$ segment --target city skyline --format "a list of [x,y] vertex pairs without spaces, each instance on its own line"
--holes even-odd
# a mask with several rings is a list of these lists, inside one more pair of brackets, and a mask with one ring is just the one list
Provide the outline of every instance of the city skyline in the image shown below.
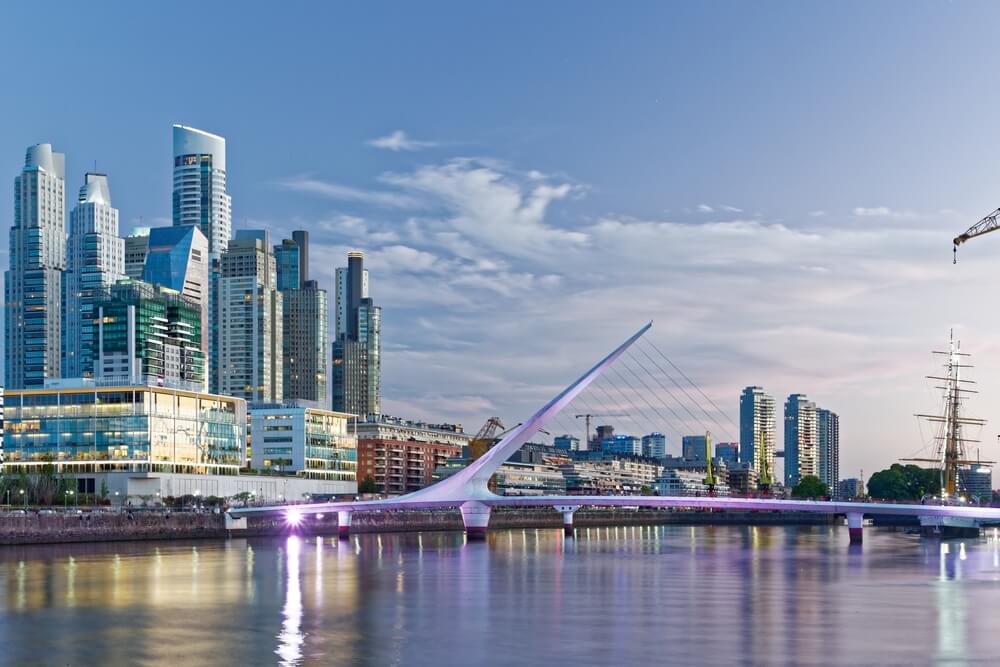
[[[448,58],[443,47],[430,47],[399,73],[380,62],[352,74],[337,58],[366,31],[329,50],[312,45],[315,67],[329,68],[346,100],[374,78],[389,84],[338,108],[337,122],[329,123],[329,98],[307,90],[292,124],[267,100],[207,92],[216,83],[189,81],[191,101],[178,101],[172,85],[195,56],[175,53],[164,42],[123,35],[138,53],[172,53],[171,59],[155,60],[140,86],[151,99],[138,111],[59,110],[56,101],[76,89],[68,74],[57,75],[51,92],[39,90],[39,109],[14,107],[0,137],[3,174],[17,175],[25,145],[47,141],[67,156],[66,184],[75,189],[95,158],[112,183],[123,236],[133,227],[171,224],[171,124],[192,125],[226,137],[234,229],[267,228],[277,241],[299,228],[312,232],[314,274],[322,287],[333,289],[332,270],[349,249],[365,249],[367,264],[379,275],[374,297],[385,309],[384,412],[476,425],[488,414],[518,415],[575,369],[577,360],[649,317],[658,321],[656,340],[735,419],[741,387],[757,383],[778,398],[800,390],[835,408],[843,419],[841,476],[882,467],[927,445],[911,415],[934,405],[920,379],[933,369],[926,356],[954,325],[976,358],[982,393],[976,412],[990,418],[990,397],[1000,395],[1000,322],[966,288],[991,277],[994,238],[962,249],[957,268],[950,265],[949,239],[997,205],[991,158],[981,148],[993,138],[980,101],[940,96],[932,109],[921,109],[926,82],[954,91],[950,71],[984,78],[996,59],[976,42],[977,58],[961,59],[919,37],[931,34],[976,35],[996,12],[986,7],[959,15],[946,6],[923,7],[899,17],[887,7],[864,8],[857,24],[831,8],[790,8],[788,21],[841,26],[856,38],[851,48],[869,64],[867,77],[845,89],[864,103],[841,101],[832,59],[851,55],[841,42],[805,50],[778,22],[749,37],[736,27],[749,9],[732,7],[732,23],[716,26],[704,9],[644,7],[645,23],[662,27],[682,14],[694,37],[716,27],[733,40],[723,48],[676,36],[703,63],[706,82],[733,67],[727,78],[708,86],[671,64],[677,48],[642,31],[629,50],[594,26],[618,24],[598,10],[569,36],[523,27],[526,47],[554,39],[570,59],[544,54],[542,63],[571,79],[593,71],[615,74],[593,82],[601,98],[555,99],[527,58],[516,60],[523,100],[537,93],[540,117],[504,101],[509,79],[492,92],[471,74],[453,71],[484,99],[454,98],[448,78],[423,80],[432,94],[400,115],[408,74]],[[874,34],[888,23],[913,36],[898,46],[915,65],[901,73]],[[904,104],[913,127],[933,126],[935,114],[950,118],[950,148],[931,132],[890,132]],[[112,29],[67,10],[54,17],[54,36],[85,26],[102,35]],[[771,104],[777,88],[755,69],[784,71],[782,82],[804,91],[784,107]],[[126,99],[128,63],[107,62],[111,99]],[[219,21],[234,58],[259,60],[236,40],[240,23]],[[732,62],[743,44],[774,40],[744,65]],[[427,367],[450,371],[448,386],[427,386],[421,377]],[[739,99],[734,117],[717,111],[723,88]],[[491,54],[498,44],[479,31],[464,37]],[[518,312],[517,330],[495,326],[498,312]],[[355,24],[362,10],[343,10],[334,25]],[[13,212],[10,187],[0,191],[0,211]],[[8,48],[24,48],[24,37],[3,32]],[[804,58],[801,68],[780,69],[791,53]],[[402,46],[414,43],[398,25],[389,27]],[[147,7],[118,19],[157,16]],[[26,73],[15,70],[13,86],[24,89]],[[602,118],[622,119],[601,136]],[[982,436],[992,444],[998,413]],[[717,109],[696,123],[690,111]],[[275,21],[302,22],[294,11]],[[618,47],[608,61],[599,45]],[[927,160],[938,180],[928,187]],[[835,113],[853,122],[830,123]],[[269,122],[281,132],[259,132]]]

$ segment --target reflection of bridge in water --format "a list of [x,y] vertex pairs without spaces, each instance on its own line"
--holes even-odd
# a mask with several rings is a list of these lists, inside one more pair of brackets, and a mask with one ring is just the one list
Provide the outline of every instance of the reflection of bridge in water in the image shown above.
[[864,515],[918,516],[922,525],[946,528],[974,529],[982,522],[1000,522],[1000,508],[946,505],[901,504],[789,500],[773,498],[750,498],[667,496],[553,496],[507,497],[494,494],[487,487],[490,477],[513,454],[606,370],[630,347],[652,327],[649,322],[519,426],[513,429],[483,456],[459,472],[424,489],[395,498],[382,500],[307,504],[285,507],[238,508],[230,510],[226,521],[238,528],[242,518],[253,514],[286,512],[293,517],[337,511],[340,533],[343,538],[349,534],[352,512],[387,510],[460,509],[467,536],[479,539],[486,534],[492,508],[498,506],[550,506],[562,513],[565,528],[571,531],[574,512],[581,507],[637,507],[715,509],[724,510],[804,512],[846,515],[851,543],[861,543]]

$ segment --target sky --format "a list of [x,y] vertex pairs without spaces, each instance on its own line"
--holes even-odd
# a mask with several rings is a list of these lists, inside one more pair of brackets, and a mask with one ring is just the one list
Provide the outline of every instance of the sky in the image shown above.
[[[937,393],[925,376],[939,371],[929,351],[943,348],[953,328],[976,367],[967,372],[981,390],[968,401],[968,412],[991,420],[981,433],[983,459],[1000,456],[1000,322],[994,287],[1000,263],[1000,234],[970,241],[953,266],[950,240],[1000,204],[999,52],[994,40],[1000,5],[983,2],[794,2],[555,2],[286,3],[99,3],[18,3],[4,7],[0,30],[0,182],[0,225],[11,225],[13,185],[28,145],[48,141],[67,155],[67,194],[74,194],[88,168],[107,172],[123,229],[170,223],[171,124],[195,126],[227,137],[229,186],[236,229],[267,228],[277,241],[299,227],[311,231],[314,277],[329,289],[348,249],[365,250],[375,300],[383,307],[383,412],[411,418],[457,421],[474,431],[491,414],[517,423],[646,321],[654,321],[649,337],[735,422],[741,387],[761,384],[779,403],[796,391],[841,415],[841,476],[866,475],[904,456],[930,453],[933,437],[912,415],[936,409]],[[702,423],[681,423],[672,432],[698,432]],[[638,423],[618,425],[623,430],[667,427]]]

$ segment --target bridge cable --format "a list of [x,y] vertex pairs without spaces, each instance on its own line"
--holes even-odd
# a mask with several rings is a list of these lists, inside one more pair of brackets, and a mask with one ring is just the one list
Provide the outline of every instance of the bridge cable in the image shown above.
[[[607,381],[618,393],[622,395],[625,400],[633,409],[642,414],[642,418],[649,420],[651,426],[656,423],[656,420],[650,420],[649,416],[644,409],[640,408],[637,404],[629,400],[626,395],[613,381],[607,373],[603,376]],[[615,365],[611,365],[608,369],[622,379]],[[682,435],[676,426],[670,425],[680,435]],[[660,419],[669,422],[669,420],[665,420],[661,414]],[[640,432],[642,429],[642,424],[636,424],[640,426]],[[634,393],[634,388],[630,387]]]
[[[617,386],[612,383],[609,376],[605,373],[600,380],[606,381],[621,397],[624,401],[624,406],[629,409],[626,414],[633,427],[638,426],[640,431],[642,431],[642,425],[636,419],[634,413],[642,413],[643,419],[648,419],[648,416],[631,401],[625,395]],[[611,404],[618,405],[617,399],[613,399],[601,383],[597,383],[592,384],[603,392]],[[614,366],[608,367],[613,370]],[[619,410],[622,408],[615,408]]]
[[[646,403],[659,417],[665,423],[670,423],[670,420],[658,409],[651,404],[644,394],[638,391],[619,371],[617,367],[612,367],[612,371],[635,393],[641,396]],[[671,407],[664,404],[675,418],[677,423],[683,424],[687,421],[681,418]],[[627,366],[624,366],[628,371],[638,378],[632,369]]]
[[[699,428],[703,428],[703,424],[698,416],[693,413],[687,405],[675,398],[675,399],[680,406],[691,418],[695,426]],[[625,368],[629,370],[632,374],[645,388],[650,393],[655,393],[631,368],[625,365]],[[660,400],[666,405],[662,398]],[[690,425],[691,422],[686,422]]]
[[[719,414],[723,415],[730,424],[738,430],[736,423],[728,413],[720,408],[707,394],[668,357],[651,341],[643,339],[637,342],[644,343],[652,348],[664,359],[717,410]],[[640,347],[640,350],[648,357],[650,356]]]

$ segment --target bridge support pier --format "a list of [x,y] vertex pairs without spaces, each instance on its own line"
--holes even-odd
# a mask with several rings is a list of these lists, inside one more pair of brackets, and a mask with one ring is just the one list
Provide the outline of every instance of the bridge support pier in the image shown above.
[[573,532],[573,516],[575,512],[580,507],[576,506],[560,505],[555,505],[554,507],[557,511],[562,513],[564,532],[566,536],[572,536]]
[[478,501],[467,501],[460,506],[463,522],[468,540],[481,540],[485,539],[488,527],[491,510],[490,506]]
[[859,512],[851,512],[846,514],[847,521],[850,539],[850,544],[862,544],[863,538],[863,513]]
[[349,539],[352,513],[352,510],[338,510],[337,514],[338,518],[338,534],[339,538],[344,540]]

